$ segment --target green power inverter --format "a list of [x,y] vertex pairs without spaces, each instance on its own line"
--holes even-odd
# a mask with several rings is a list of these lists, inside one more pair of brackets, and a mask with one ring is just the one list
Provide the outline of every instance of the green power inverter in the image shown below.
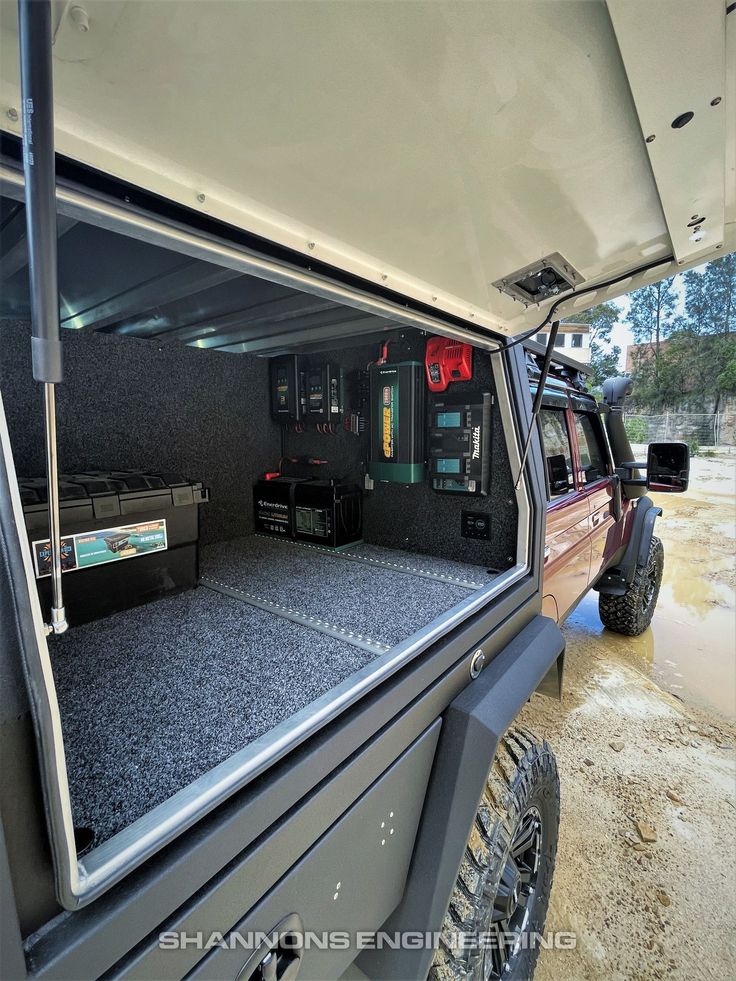
[[418,483],[424,479],[425,450],[424,445],[424,414],[425,388],[424,365],[416,360],[391,364],[375,364],[370,367],[370,455],[368,473],[373,480],[403,483]]

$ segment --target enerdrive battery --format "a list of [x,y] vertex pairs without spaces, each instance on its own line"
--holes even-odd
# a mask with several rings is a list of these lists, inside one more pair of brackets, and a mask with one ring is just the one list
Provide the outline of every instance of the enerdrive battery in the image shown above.
[[257,532],[291,540],[338,549],[360,541],[362,532],[362,491],[356,484],[333,480],[282,476],[258,481],[254,486],[254,523]]
[[425,448],[424,433],[425,429],[424,416],[425,390],[424,365],[416,360],[403,362],[371,365],[369,370],[370,386],[370,451],[368,473],[373,480],[403,483],[418,483],[424,479]]

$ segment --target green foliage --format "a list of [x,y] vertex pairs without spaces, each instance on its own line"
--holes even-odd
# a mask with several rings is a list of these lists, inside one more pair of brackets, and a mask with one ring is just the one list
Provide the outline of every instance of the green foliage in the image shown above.
[[691,270],[684,274],[686,296],[685,309],[687,321],[694,326],[699,334],[727,334],[736,331],[736,254],[731,254],[705,266],[702,272]]
[[607,378],[619,375],[619,361],[621,354],[621,348],[615,345],[606,351],[599,343],[593,341],[591,345],[591,365],[593,372],[590,383],[599,388]]
[[684,315],[674,315],[674,291],[671,280],[666,280],[657,295],[657,286],[648,286],[632,294],[630,320],[636,341],[651,343],[653,347],[640,349],[635,356],[633,375],[635,383],[634,391],[637,404],[659,409],[677,402],[688,396],[714,397],[714,411],[718,411],[721,396],[736,393],[736,255],[729,255],[707,265],[701,270],[689,270],[682,277],[685,292]]
[[612,327],[620,320],[620,309],[614,302],[607,302],[593,307],[562,322],[587,324],[590,328],[591,348],[597,342],[609,343]]
[[660,282],[644,287],[632,293],[629,320],[636,343],[650,343],[655,345],[655,357],[659,356],[659,346],[672,329],[677,295],[674,285],[674,276]]
[[640,417],[629,417],[624,419],[624,428],[630,442],[637,443],[646,443],[648,438],[648,428],[645,420]]
[[695,457],[699,455],[700,451],[700,446],[699,441],[695,438],[691,438],[686,441],[689,448],[690,456]]

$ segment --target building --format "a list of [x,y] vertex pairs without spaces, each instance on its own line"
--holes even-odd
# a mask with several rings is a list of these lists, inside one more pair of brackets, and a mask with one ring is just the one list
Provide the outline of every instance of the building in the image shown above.
[[[589,324],[571,323],[560,323],[555,343],[555,350],[563,349],[568,356],[584,364],[591,364],[591,347],[590,328]],[[549,336],[549,329],[539,332],[535,337],[536,341],[546,346]]]
[[[652,341],[627,346],[625,368],[626,373],[630,375],[634,373],[639,364],[646,360],[650,360],[655,357],[656,346]],[[671,344],[668,340],[661,340],[659,348],[660,354],[664,354]]]

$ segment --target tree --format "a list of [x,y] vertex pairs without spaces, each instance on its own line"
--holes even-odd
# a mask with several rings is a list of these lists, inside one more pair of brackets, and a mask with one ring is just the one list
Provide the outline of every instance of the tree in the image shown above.
[[685,311],[688,322],[698,334],[721,334],[726,335],[736,332],[736,254],[731,254],[706,265],[703,271],[691,270],[684,274],[685,292]]
[[621,354],[621,348],[615,345],[607,350],[602,347],[598,344],[591,344],[591,366],[593,370],[591,378],[592,385],[596,388],[599,388],[607,378],[615,376],[619,374],[619,362]]
[[614,302],[607,302],[593,307],[564,321],[566,323],[588,324],[590,328],[591,348],[594,344],[609,343],[612,327],[620,318],[620,309]]
[[[686,395],[713,399],[713,412],[718,413],[723,395],[736,393],[736,255],[729,255],[707,265],[699,270],[690,270],[682,276],[685,289],[684,314],[676,316],[665,306],[660,337],[667,336],[668,344],[657,351],[641,347],[634,355],[635,398],[639,404],[659,408],[677,403]],[[646,303],[639,299],[636,317],[639,329],[637,340],[655,342],[654,317],[656,313],[652,287],[646,287],[650,293]],[[638,295],[646,291],[641,290],[632,296],[632,311]]]
[[675,277],[671,277],[658,283],[643,287],[635,291],[631,297],[631,303],[628,318],[636,344],[646,343],[652,346],[654,379],[658,378],[663,340],[668,336],[673,327],[677,294],[673,286]]
[[591,382],[594,389],[599,389],[606,378],[618,375],[621,350],[618,346],[609,347],[612,328],[620,320],[620,309],[614,302],[607,302],[595,306],[565,321],[565,323],[588,324],[590,331],[591,365],[593,371]]

